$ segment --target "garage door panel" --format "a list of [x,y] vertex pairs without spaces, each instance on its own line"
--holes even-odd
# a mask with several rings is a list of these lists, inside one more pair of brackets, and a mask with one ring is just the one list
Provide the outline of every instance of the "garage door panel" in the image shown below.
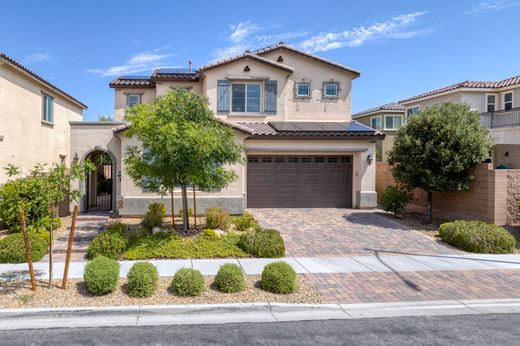
[[247,185],[248,207],[283,207],[287,208],[298,207],[352,207],[352,159],[348,156],[324,156],[248,156],[247,176]]

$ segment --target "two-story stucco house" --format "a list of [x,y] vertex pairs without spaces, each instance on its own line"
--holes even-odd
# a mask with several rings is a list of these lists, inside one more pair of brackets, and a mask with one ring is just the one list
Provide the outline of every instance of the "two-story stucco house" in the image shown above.
[[4,183],[8,178],[4,169],[9,163],[19,167],[23,173],[27,173],[38,163],[50,165],[54,163],[70,163],[71,138],[69,121],[82,121],[83,113],[87,106],[6,55],[0,52],[0,184]]
[[99,163],[98,173],[88,179],[83,189],[88,195],[81,205],[82,210],[115,209],[122,215],[142,214],[149,203],[159,201],[162,197],[136,187],[126,173],[123,160],[127,146],[137,143],[136,139],[125,136],[125,113],[127,108],[137,103],[149,103],[172,89],[181,88],[206,96],[215,115],[224,123],[236,130],[236,140],[243,145],[245,163],[233,166],[239,178],[221,191],[209,193],[199,192],[197,196],[197,210],[217,205],[233,213],[241,213],[246,207],[346,207],[367,208],[376,207],[375,178],[375,142],[385,137],[381,132],[351,120],[351,101],[352,81],[360,75],[356,70],[280,43],[269,47],[212,63],[193,70],[158,69],[149,77],[120,77],[109,83],[115,92],[115,123],[71,122],[72,139],[71,156],[82,160],[90,158]]
[[[408,98],[401,101],[355,114],[352,118],[375,128],[380,128],[387,135],[381,146],[385,154],[392,147],[396,129],[389,127],[386,123],[387,117],[393,118],[390,125],[397,124],[402,125],[406,124],[407,120],[429,106],[450,102],[461,104],[469,104],[472,109],[481,113],[481,123],[490,129],[490,133],[495,139],[495,145],[492,151],[492,161],[495,166],[504,166],[510,168],[520,168],[520,75],[500,81],[465,81]],[[402,120],[395,121],[395,117],[401,117]],[[384,153],[382,158],[387,158]],[[381,127],[376,126],[382,123]],[[380,116],[381,120],[377,120]]]

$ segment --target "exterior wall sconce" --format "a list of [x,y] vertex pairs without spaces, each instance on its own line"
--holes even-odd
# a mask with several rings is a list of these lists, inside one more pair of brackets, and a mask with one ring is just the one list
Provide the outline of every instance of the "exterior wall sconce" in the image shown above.
[[368,166],[369,165],[372,163],[373,159],[371,154],[368,154],[367,159]]
[[73,162],[76,163],[80,160],[79,159],[77,152],[76,152],[73,158]]

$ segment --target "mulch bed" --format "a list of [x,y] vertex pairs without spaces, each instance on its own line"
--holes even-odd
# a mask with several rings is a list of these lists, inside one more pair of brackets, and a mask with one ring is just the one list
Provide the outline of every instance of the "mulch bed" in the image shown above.
[[[126,278],[120,279],[117,288],[113,293],[102,296],[94,296],[88,292],[82,280],[69,280],[67,289],[63,290],[57,287],[49,290],[47,282],[39,281],[37,291],[33,292],[29,281],[5,282],[0,282],[0,308],[32,308],[55,307],[102,306],[149,305],[172,304],[209,304],[232,303],[267,302],[292,303],[304,303],[315,304],[324,303],[325,299],[304,275],[298,275],[298,291],[291,294],[276,294],[264,291],[259,288],[260,276],[246,276],[246,290],[238,293],[220,293],[213,284],[214,277],[205,277],[206,289],[199,297],[180,297],[170,292],[171,278],[160,278],[158,287],[153,296],[146,298],[132,298],[126,294]],[[61,284],[55,281],[56,285]]]
[[441,219],[433,217],[431,224],[425,222],[425,214],[420,213],[405,211],[401,217],[396,219],[392,214],[381,211],[377,213],[377,214],[392,220],[401,224],[413,230],[418,231],[426,235],[435,239],[438,239],[438,229],[441,224],[447,222],[452,220]]

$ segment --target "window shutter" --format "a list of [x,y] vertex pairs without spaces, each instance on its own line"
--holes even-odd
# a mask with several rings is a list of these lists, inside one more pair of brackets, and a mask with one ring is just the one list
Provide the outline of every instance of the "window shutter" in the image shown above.
[[277,81],[275,80],[266,80],[264,86],[265,90],[264,91],[264,111],[266,114],[275,115],[277,111]]
[[217,85],[217,114],[228,114],[230,111],[230,90],[231,84],[229,80],[218,80]]

